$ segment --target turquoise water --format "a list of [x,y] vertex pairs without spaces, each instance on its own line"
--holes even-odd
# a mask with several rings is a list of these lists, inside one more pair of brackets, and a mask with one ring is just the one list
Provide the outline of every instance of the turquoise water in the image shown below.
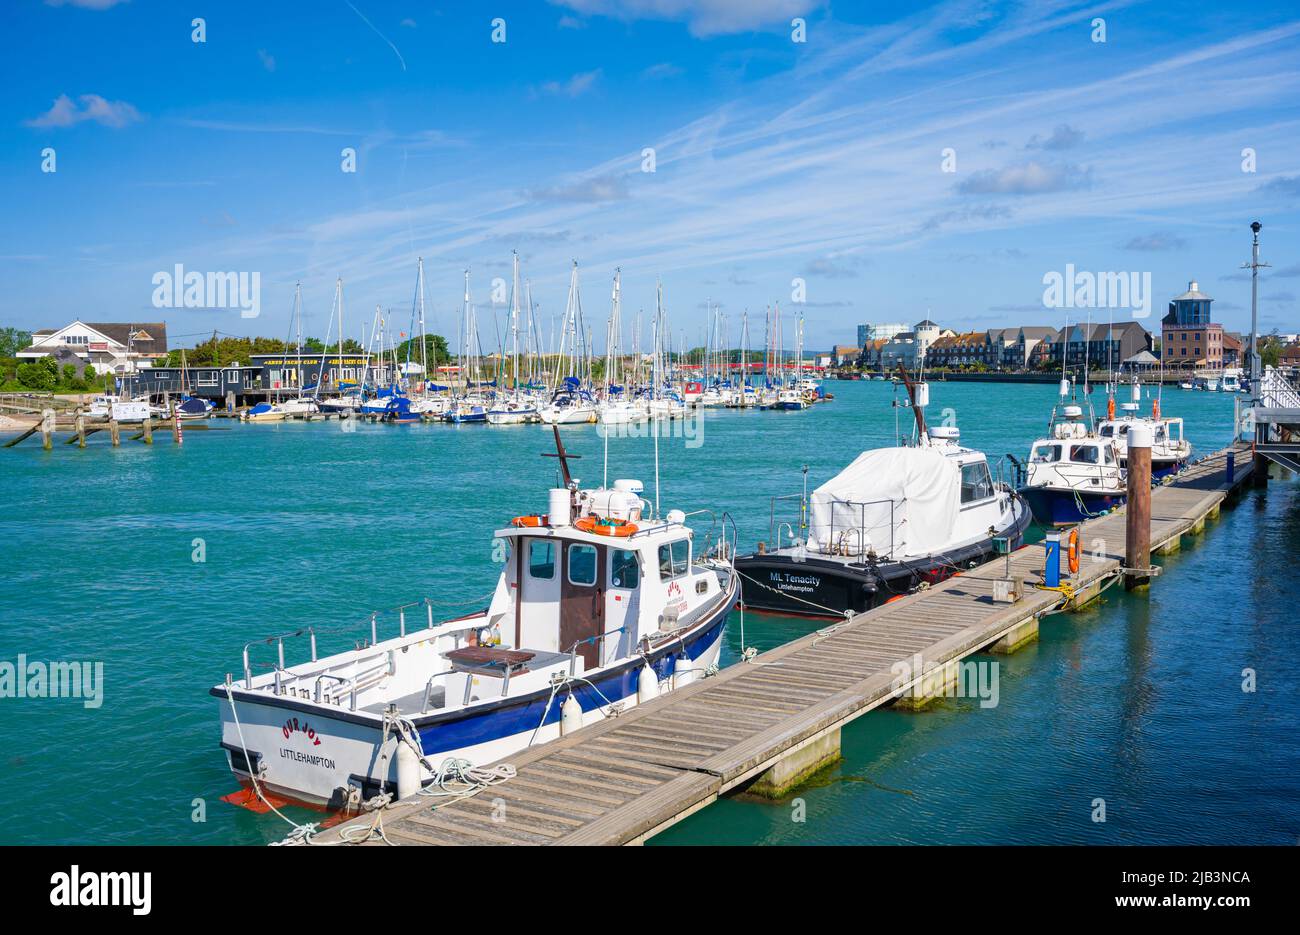
[[[187,434],[181,449],[162,437],[152,449],[95,437],[84,452],[63,445],[46,454],[34,441],[1,453],[0,599],[5,615],[0,660],[102,660],[106,687],[102,707],[88,711],[77,699],[2,699],[4,741],[5,842],[258,843],[283,837],[284,824],[219,802],[235,786],[218,747],[217,703],[206,691],[238,666],[242,643],[307,624],[361,623],[371,611],[430,596],[449,618],[491,590],[497,574],[490,532],[516,514],[542,512],[554,474],[549,431],[537,426],[240,425],[223,421]],[[1276,482],[1266,494],[1251,494],[1198,544],[1172,560],[1147,599],[1110,592],[1099,610],[1047,620],[1039,644],[1001,663],[1001,704],[989,710],[958,700],[923,715],[875,712],[844,731],[845,761],[802,795],[808,820],[792,823],[790,805],[731,800],[711,807],[660,836],[661,843],[1002,842],[1294,842],[1300,831],[1300,776],[1294,746],[1294,664],[1300,640],[1288,601],[1300,531],[1300,487]],[[868,447],[891,443],[895,422],[890,384],[827,383],[838,399],[805,413],[708,411],[698,448],[679,438],[661,440],[662,506],[728,510],[736,517],[742,549],[768,537],[769,496],[799,492],[803,463],[814,486]],[[941,383],[932,385],[932,420],[949,408],[967,443],[995,455],[1024,453],[1047,419],[1055,387]],[[1200,452],[1220,446],[1231,437],[1232,401],[1227,395],[1166,391],[1164,410],[1188,420],[1188,433]],[[653,496],[653,446],[644,438],[610,441],[610,477],[641,477]],[[745,642],[764,649],[808,630],[807,623],[747,614]],[[602,479],[602,444],[593,426],[564,430],[587,484]],[[733,661],[742,642],[734,614],[724,660]],[[1255,667],[1259,690],[1243,695],[1240,672]],[[1089,820],[1096,797],[1107,799],[1108,822]],[[206,561],[192,560],[200,538]]]

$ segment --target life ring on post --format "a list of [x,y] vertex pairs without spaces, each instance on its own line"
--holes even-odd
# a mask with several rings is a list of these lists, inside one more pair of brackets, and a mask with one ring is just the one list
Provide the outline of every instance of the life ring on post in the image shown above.
[[584,516],[574,523],[575,528],[592,534],[615,537],[628,537],[637,532],[638,527],[630,522],[621,520],[611,519],[601,520],[593,516]]
[[514,517],[511,522],[511,526],[530,528],[542,527],[548,525],[548,516],[544,515],[528,515]]
[[1077,574],[1080,563],[1080,549],[1079,544],[1078,527],[1071,528],[1067,540],[1067,557],[1069,570],[1071,575]]

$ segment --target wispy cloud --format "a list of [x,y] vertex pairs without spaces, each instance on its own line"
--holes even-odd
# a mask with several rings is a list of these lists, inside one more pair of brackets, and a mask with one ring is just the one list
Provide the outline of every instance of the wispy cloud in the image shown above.
[[406,71],[407,67],[404,59],[400,51],[395,44],[376,28],[366,16],[354,5],[348,0],[344,0],[347,6],[380,38],[391,48],[400,63],[402,71]]
[[1091,170],[1070,164],[1048,164],[1032,161],[1023,164],[979,171],[957,185],[958,190],[964,194],[997,195],[1031,195],[1067,191],[1072,189],[1085,188],[1091,186]]
[[276,68],[276,62],[274,56],[264,49],[258,49],[258,56],[265,70],[269,72],[274,72]]
[[1300,197],[1300,176],[1277,176],[1258,186],[1256,190],[1261,194],[1288,197]]
[[648,67],[641,72],[641,78],[648,80],[654,80],[674,77],[682,74],[682,69],[676,65],[670,62],[663,62]]
[[92,10],[106,10],[119,4],[127,2],[127,0],[44,0],[46,5],[54,7],[70,6]]
[[573,98],[590,91],[602,74],[602,70],[598,68],[594,70],[575,74],[565,81],[548,81],[540,85],[541,92],[546,94],[567,96]]
[[1123,249],[1130,251],[1145,252],[1155,252],[1177,250],[1181,250],[1187,247],[1187,240],[1171,232],[1164,231],[1133,237],[1123,245]]
[[1067,124],[1061,124],[1056,126],[1051,135],[1042,140],[1036,133],[1026,144],[1026,148],[1054,151],[1066,150],[1079,145],[1083,140],[1085,135],[1084,131],[1076,129]]
[[605,175],[585,178],[553,186],[529,190],[528,197],[540,201],[551,201],[581,203],[597,203],[621,200],[628,198],[628,188],[625,180],[622,176]]
[[93,122],[110,128],[120,128],[144,119],[133,105],[123,101],[110,101],[97,94],[83,94],[78,97],[79,104],[64,93],[58,97],[48,111],[41,115],[25,122],[26,126],[40,128],[66,128],[85,122]]
[[648,19],[685,22],[693,36],[702,37],[759,30],[783,25],[788,27],[791,18],[818,9],[824,5],[823,0],[552,0],[583,15],[611,17],[626,21]]
[[[1239,152],[1244,135],[1259,151],[1292,152],[1298,126],[1286,110],[1300,95],[1300,71],[1294,67],[1299,23],[1193,44],[1172,40],[1124,58],[1111,49],[1083,68],[1053,68],[1058,51],[1041,37],[1086,26],[1091,16],[1121,4],[1029,6],[975,27],[957,27],[973,7],[956,1],[875,28],[843,31],[807,50],[792,68],[746,85],[722,105],[695,108],[673,128],[652,134],[641,127],[603,131],[601,157],[585,157],[593,148],[573,145],[559,163],[526,163],[512,179],[471,164],[439,191],[394,192],[357,211],[340,210],[285,234],[242,226],[222,247],[238,255],[300,255],[305,269],[357,269],[353,281],[364,288],[406,277],[416,243],[431,270],[438,258],[494,255],[514,232],[580,232],[584,270],[622,264],[626,275],[702,271],[719,280],[742,262],[746,273],[727,285],[745,296],[731,304],[788,294],[790,277],[848,255],[912,251],[944,239],[943,249],[988,252],[990,241],[1014,231],[1067,248],[1074,233],[1097,220],[1131,232],[1215,226],[1254,192],[1259,180],[1236,170],[1206,168],[1206,152]],[[562,281],[573,245],[558,236],[535,240],[534,268]],[[989,140],[1035,141],[1034,158],[1008,163],[1008,146],[988,147]],[[1035,292],[1033,284],[985,301],[1014,311]],[[940,152],[950,146],[961,155],[957,176],[940,171]],[[638,173],[643,146],[657,150],[657,173]],[[1103,249],[1124,249],[1111,227]],[[582,15],[607,15],[585,4]]]

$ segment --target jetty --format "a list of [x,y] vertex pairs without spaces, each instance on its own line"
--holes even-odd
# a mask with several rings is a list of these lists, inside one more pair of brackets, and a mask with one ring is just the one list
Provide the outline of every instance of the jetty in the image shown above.
[[[876,708],[891,704],[920,709],[952,692],[962,674],[963,660],[975,653],[1011,653],[1035,640],[1042,616],[1082,608],[1116,583],[1142,588],[1159,571],[1125,557],[1127,512],[1122,508],[1078,526],[1081,551],[1078,569],[1052,588],[1043,585],[1046,548],[1035,544],[793,641],[545,745],[505,758],[517,770],[513,778],[465,797],[411,796],[316,833],[312,842],[412,845],[554,844],[636,845],[731,792],[779,798],[840,757],[840,732],[846,724]],[[1237,444],[1202,459],[1150,493],[1149,551],[1154,556],[1178,552],[1185,538],[1200,535],[1245,484],[1265,482],[1250,445]]]

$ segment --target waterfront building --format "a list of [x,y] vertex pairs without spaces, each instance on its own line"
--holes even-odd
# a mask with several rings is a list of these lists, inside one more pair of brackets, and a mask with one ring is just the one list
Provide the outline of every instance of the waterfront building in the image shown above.
[[899,334],[908,330],[907,324],[899,322],[889,322],[887,323],[871,323],[859,324],[857,328],[858,348],[865,347],[868,343],[879,340],[887,340]]
[[87,364],[95,366],[95,373],[130,374],[147,367],[155,360],[167,355],[166,323],[160,322],[84,322],[77,320],[61,328],[33,331],[31,345],[17,353],[18,360],[31,360],[51,356],[61,363],[74,363],[80,372]]
[[1068,367],[1078,367],[1087,362],[1090,368],[1119,370],[1124,361],[1144,350],[1153,351],[1152,336],[1137,321],[1110,323],[1076,323],[1056,334],[1051,343],[1051,359],[1059,366],[1063,359]]
[[1221,369],[1224,365],[1224,330],[1221,324],[1213,322],[1211,307],[1213,299],[1200,291],[1197,281],[1191,281],[1186,292],[1170,300],[1168,312],[1162,321],[1161,355],[1167,367],[1192,369],[1197,368]]

